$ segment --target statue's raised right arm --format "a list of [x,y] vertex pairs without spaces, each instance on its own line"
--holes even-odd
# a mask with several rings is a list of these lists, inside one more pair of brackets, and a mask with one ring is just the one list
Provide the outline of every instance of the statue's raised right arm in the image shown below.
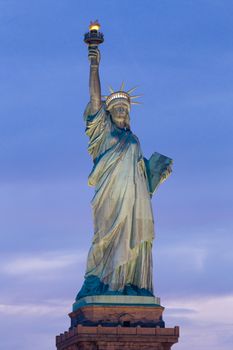
[[99,71],[100,53],[98,49],[99,48],[89,46],[88,52],[88,56],[90,63],[90,69],[89,86],[90,98],[91,110],[91,114],[93,115],[97,113],[101,106],[101,88],[100,84]]

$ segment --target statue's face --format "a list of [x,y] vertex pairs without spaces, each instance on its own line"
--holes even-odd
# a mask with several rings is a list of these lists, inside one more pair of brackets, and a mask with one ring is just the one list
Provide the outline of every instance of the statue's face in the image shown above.
[[124,104],[119,103],[111,108],[111,113],[113,121],[118,127],[122,128],[126,127],[129,128],[129,115],[127,106]]

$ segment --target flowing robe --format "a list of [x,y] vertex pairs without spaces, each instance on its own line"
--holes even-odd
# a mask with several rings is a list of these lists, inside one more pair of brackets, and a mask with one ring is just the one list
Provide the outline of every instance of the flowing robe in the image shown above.
[[95,193],[92,203],[94,222],[94,236],[88,256],[84,285],[78,295],[78,299],[86,295],[114,293],[131,294],[133,288],[135,293],[153,295],[152,276],[152,243],[154,236],[154,223],[145,165],[138,138],[128,129],[118,128],[112,121],[111,116],[104,106],[92,117],[88,112],[84,115],[86,122],[86,133],[90,138],[88,150],[93,158],[94,165],[88,182],[90,186],[95,186]]

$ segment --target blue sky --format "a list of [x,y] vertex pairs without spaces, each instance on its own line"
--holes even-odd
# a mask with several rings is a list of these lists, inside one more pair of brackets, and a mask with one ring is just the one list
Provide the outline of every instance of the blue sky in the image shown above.
[[231,350],[233,341],[233,280],[232,275],[233,217],[232,163],[233,135],[233,72],[232,23],[233,3],[229,0],[178,0],[110,1],[46,0],[0,0],[0,241],[0,322],[1,344],[4,349],[54,349],[54,337],[69,327],[68,313],[83,280],[86,256],[92,238],[92,216],[90,202],[94,190],[87,187],[87,178],[92,166],[87,150],[87,139],[84,133],[82,114],[88,99],[88,72],[87,49],[83,41],[83,34],[87,29],[90,20],[99,18],[106,41],[101,47],[101,72],[102,92],[106,95],[108,85],[118,88],[124,79],[127,88],[138,85],[138,92],[143,94],[143,105],[131,108],[131,128],[139,138],[146,158],[155,150],[174,159],[174,172],[167,182],[161,186],[153,199],[156,233],[154,248],[154,276],[156,295],[160,297],[166,309],[164,316],[167,326],[181,325],[181,337],[176,349]]

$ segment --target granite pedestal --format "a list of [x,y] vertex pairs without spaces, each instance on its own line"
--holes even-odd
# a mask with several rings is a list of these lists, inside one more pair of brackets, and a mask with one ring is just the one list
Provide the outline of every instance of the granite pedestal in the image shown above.
[[164,308],[159,304],[159,298],[150,297],[124,296],[95,296],[81,299],[73,305],[73,310],[69,315],[71,319],[71,327],[68,331],[56,337],[56,342],[57,350],[159,350],[169,350],[174,343],[178,342],[179,332],[179,327],[170,328],[166,328],[162,316]]

